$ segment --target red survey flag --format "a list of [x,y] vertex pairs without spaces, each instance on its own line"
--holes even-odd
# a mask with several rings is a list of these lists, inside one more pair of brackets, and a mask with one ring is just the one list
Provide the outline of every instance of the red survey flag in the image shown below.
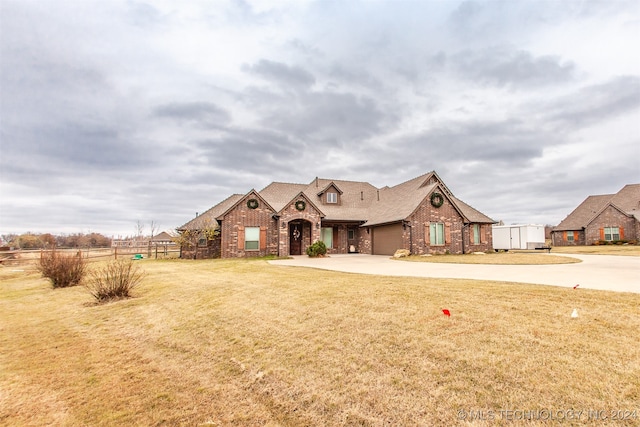
[[577,284],[573,287],[574,290],[578,288],[578,287],[581,285]]
[[449,310],[447,309],[442,309],[443,314],[448,317],[450,317],[451,314]]

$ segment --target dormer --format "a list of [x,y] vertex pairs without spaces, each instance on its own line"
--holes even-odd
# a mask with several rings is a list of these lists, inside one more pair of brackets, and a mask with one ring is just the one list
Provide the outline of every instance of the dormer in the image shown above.
[[341,205],[341,196],[343,193],[337,186],[334,182],[332,182],[328,185],[321,191],[317,194],[320,198],[321,204],[326,205]]

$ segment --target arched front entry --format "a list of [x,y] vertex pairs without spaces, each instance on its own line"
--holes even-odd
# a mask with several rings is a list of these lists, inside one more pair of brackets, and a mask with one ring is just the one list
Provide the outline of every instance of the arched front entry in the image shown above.
[[312,230],[310,221],[299,219],[288,223],[289,231],[289,255],[302,255],[306,249],[311,243],[311,232]]

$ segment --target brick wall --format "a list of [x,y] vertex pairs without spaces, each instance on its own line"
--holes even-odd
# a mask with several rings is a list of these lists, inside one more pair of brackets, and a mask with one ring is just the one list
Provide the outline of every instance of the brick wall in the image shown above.
[[[241,200],[236,207],[227,213],[222,222],[221,231],[221,258],[248,257],[254,257],[270,255],[276,255],[278,252],[278,235],[277,222],[273,217],[274,212],[268,208],[260,200],[258,208],[252,209],[247,207],[247,199],[257,198],[254,194],[250,194]],[[242,244],[238,248],[238,233],[240,229],[246,227],[262,227],[266,229],[266,241],[263,249],[253,250],[245,250]]]
[[601,240],[601,236],[600,229],[606,227],[619,227],[623,229],[624,237],[621,236],[621,240],[636,240],[638,235],[636,233],[637,221],[632,217],[627,216],[614,207],[609,206],[594,220],[589,224],[585,230],[586,235],[585,240],[585,245],[591,245]]
[[585,232],[580,230],[573,230],[574,239],[573,241],[567,240],[566,235],[567,231],[555,231],[551,233],[552,241],[553,246],[574,246],[585,245]]
[[[317,226],[321,221],[320,215],[305,198],[295,199],[288,207],[282,211],[280,219],[281,224],[286,223],[285,227],[280,227],[278,231],[278,238],[279,252],[280,256],[288,256],[290,239],[289,230],[289,223],[296,220],[303,220],[308,222],[302,222],[302,254],[306,254],[306,249],[315,241],[320,239],[320,230]],[[297,200],[305,200],[306,204],[305,210],[299,212],[294,205]]]
[[[460,215],[445,196],[444,203],[438,208],[434,207],[427,198],[421,203],[419,207],[409,219],[411,224],[412,244],[410,250],[412,254],[420,255],[425,254],[462,253],[462,229],[463,221]],[[428,230],[431,222],[439,223],[443,223],[445,227],[445,245],[430,246]],[[409,242],[407,241],[404,247],[409,248]]]
[[[405,242],[405,248],[410,248],[412,254],[420,255],[425,254],[442,254],[446,253],[457,254],[479,251],[485,252],[493,249],[492,239],[491,224],[481,224],[480,244],[472,244],[472,230],[470,226],[464,227],[463,218],[445,196],[444,203],[438,209],[432,205],[428,197],[424,200],[416,211],[410,218],[411,230],[409,235],[408,226],[402,235]],[[445,224],[445,245],[431,246],[429,238],[428,226],[433,222]]]

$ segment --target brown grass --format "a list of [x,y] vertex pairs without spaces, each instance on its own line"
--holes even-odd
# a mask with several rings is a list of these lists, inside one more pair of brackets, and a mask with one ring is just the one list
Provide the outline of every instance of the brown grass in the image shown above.
[[565,246],[567,247],[555,246],[552,249],[551,253],[584,254],[611,255],[640,256],[640,245],[593,245],[589,246]]
[[445,263],[464,264],[482,264],[505,265],[538,265],[579,263],[581,260],[567,256],[558,256],[554,255],[528,252],[516,252],[510,251],[508,252],[475,254],[453,255],[414,256],[412,256],[396,259],[399,260],[413,262]]
[[[141,261],[146,275],[134,298],[104,305],[88,305],[92,297],[81,287],[54,290],[34,272],[0,269],[0,425],[213,425],[217,426],[382,425],[457,426],[459,410],[478,411],[495,420],[466,422],[461,425],[539,425],[531,422],[512,422],[502,410],[615,410],[640,411],[640,347],[638,341],[640,295],[481,281],[380,277],[272,266],[262,261]],[[579,308],[579,319],[570,319],[572,308]],[[450,319],[441,314],[443,307],[452,311]],[[614,424],[637,425],[637,419]],[[586,412],[579,420],[588,421]]]

